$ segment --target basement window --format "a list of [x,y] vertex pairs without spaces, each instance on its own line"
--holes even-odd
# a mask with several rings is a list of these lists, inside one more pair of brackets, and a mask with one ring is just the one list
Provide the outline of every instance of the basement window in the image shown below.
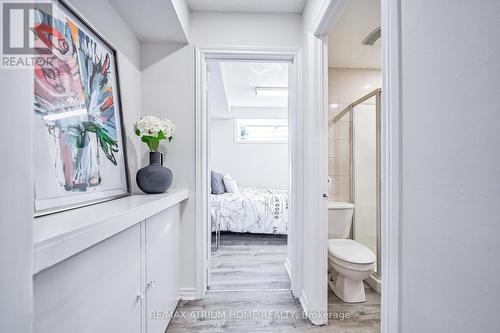
[[234,125],[235,123],[235,143],[288,143],[288,120],[285,118],[235,118]]

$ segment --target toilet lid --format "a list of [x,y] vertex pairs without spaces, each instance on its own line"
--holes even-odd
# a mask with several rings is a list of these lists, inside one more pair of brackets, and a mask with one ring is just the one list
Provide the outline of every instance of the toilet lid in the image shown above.
[[370,264],[376,262],[376,257],[374,253],[367,247],[353,240],[347,239],[329,239],[329,254],[337,258],[351,263],[364,264]]

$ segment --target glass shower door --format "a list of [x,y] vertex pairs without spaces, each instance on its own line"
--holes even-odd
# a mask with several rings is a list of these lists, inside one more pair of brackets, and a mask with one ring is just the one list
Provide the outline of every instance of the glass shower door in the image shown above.
[[353,227],[353,238],[357,241],[371,249],[377,255],[377,267],[375,271],[380,277],[380,216],[380,129],[380,92],[372,97],[353,107],[352,114],[352,179],[352,187],[353,191],[352,196],[355,208]]

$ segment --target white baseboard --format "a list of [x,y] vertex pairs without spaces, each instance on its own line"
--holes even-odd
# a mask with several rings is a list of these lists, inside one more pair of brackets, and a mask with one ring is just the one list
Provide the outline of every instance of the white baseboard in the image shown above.
[[375,276],[372,274],[370,277],[365,280],[364,281],[374,290],[378,293],[380,294],[381,292],[381,280],[380,278]]
[[329,322],[327,318],[318,318],[320,317],[314,315],[310,315],[310,307],[308,299],[303,289],[301,291],[301,295],[299,299],[305,315],[306,315],[313,325],[318,326],[325,325]]
[[180,288],[180,299],[183,300],[195,300],[196,298],[196,293],[195,288]]
[[301,292],[301,296],[299,298],[302,308],[305,314],[307,314],[308,313],[309,305],[307,297],[305,294],[304,290],[302,288]]

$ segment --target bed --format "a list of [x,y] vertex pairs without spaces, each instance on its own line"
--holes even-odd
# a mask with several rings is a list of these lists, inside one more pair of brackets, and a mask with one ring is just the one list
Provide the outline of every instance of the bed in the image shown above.
[[288,218],[288,191],[282,190],[263,188],[241,188],[237,193],[225,193],[217,195],[211,193],[210,198],[211,228],[213,232],[220,231],[226,231],[244,233],[279,234],[287,234]]

